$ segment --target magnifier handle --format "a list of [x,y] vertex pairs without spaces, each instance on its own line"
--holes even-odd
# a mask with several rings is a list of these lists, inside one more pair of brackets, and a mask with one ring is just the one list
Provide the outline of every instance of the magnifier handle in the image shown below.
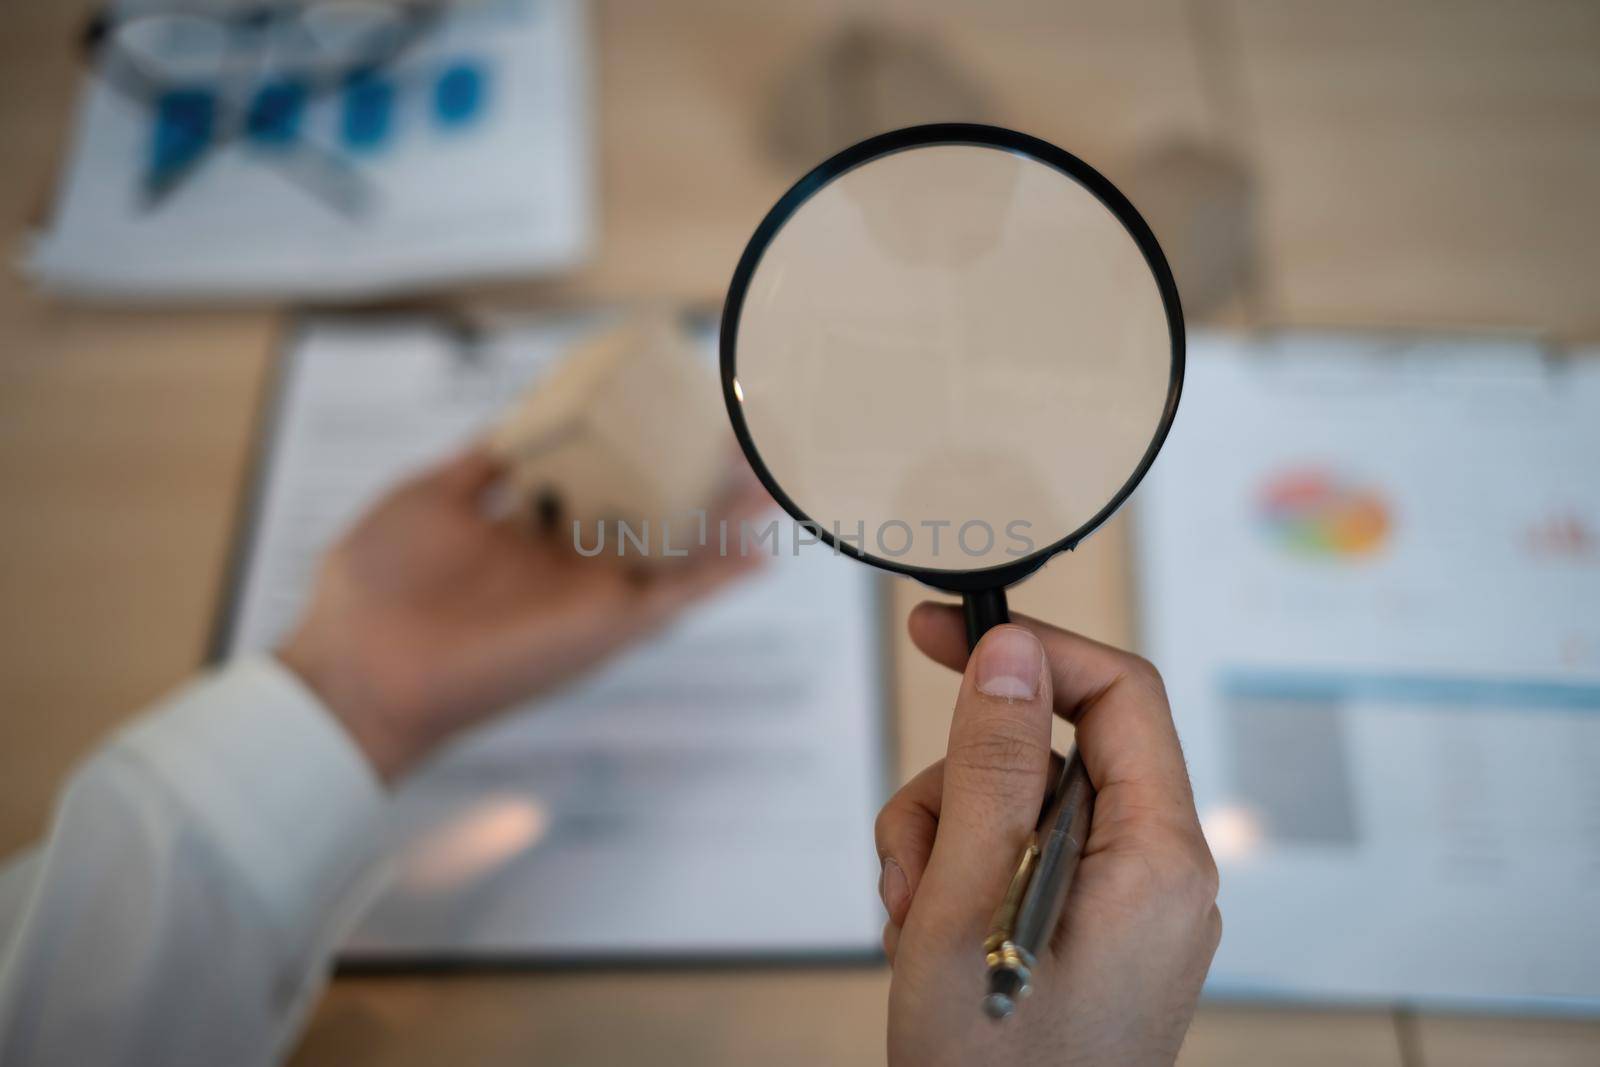
[[[1086,839],[1094,801],[1094,791],[1081,758],[1074,747],[1068,755],[1059,778],[1045,801],[1035,832],[1027,843],[1007,894],[996,911],[984,946],[988,985],[982,1008],[993,1019],[1003,1019],[1015,1012],[1018,1002],[1032,992],[1032,968],[1058,921]],[[964,594],[963,604],[969,647],[975,647],[986,631],[1011,620],[1003,588]]]
[[969,650],[974,649],[984,634],[990,629],[1010,621],[1006,595],[1003,587],[963,594],[963,606]]

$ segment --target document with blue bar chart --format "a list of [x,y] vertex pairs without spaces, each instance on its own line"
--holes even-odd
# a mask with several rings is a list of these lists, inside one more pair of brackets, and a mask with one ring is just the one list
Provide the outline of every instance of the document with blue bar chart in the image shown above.
[[1600,353],[1557,355],[1518,340],[1303,334],[1251,340],[1212,335],[1195,338],[1177,425],[1140,499],[1137,520],[1144,650],[1165,673],[1202,818],[1221,870],[1225,934],[1207,987],[1214,995],[1586,1012],[1600,1010],[1600,602]]
[[578,265],[591,248],[593,226],[587,17],[582,0],[482,0],[472,3],[348,3],[239,5],[220,0],[159,4],[123,0],[99,16],[73,144],[48,226],[27,256],[28,271],[44,288],[76,294],[147,298],[364,297],[465,279],[559,271]]

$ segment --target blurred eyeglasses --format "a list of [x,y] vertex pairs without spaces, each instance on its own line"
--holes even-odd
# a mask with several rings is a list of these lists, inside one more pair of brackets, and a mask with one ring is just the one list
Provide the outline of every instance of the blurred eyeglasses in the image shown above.
[[341,134],[347,145],[380,141],[390,120],[395,87],[381,75],[436,26],[448,3],[411,0],[147,0],[128,0],[96,14],[85,30],[84,47],[94,72],[118,92],[148,109],[151,119],[149,148],[142,181],[144,207],[153,209],[191,178],[220,147],[241,141],[261,150],[259,155],[343,213],[358,214],[371,196],[367,183],[341,152],[317,142],[305,129],[305,114],[314,100],[341,94]]

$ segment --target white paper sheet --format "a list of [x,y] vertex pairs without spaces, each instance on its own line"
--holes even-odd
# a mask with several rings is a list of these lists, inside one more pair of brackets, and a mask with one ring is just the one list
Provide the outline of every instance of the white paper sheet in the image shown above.
[[1600,359],[1543,360],[1534,346],[1513,341],[1309,335],[1254,341],[1207,335],[1194,339],[1178,423],[1138,501],[1143,622],[1148,652],[1166,676],[1209,839],[1221,865],[1225,932],[1208,987],[1215,993],[1363,1001],[1405,1000],[1587,1010],[1600,1007],[1600,602]]
[[[45,287],[66,292],[133,297],[358,297],[459,279],[563,269],[578,264],[590,246],[592,223],[587,41],[581,0],[486,0],[457,6],[366,86],[367,120],[350,125],[360,100],[346,87],[313,92],[291,137],[280,143],[225,133],[219,109],[215,147],[155,206],[144,205],[144,186],[160,124],[152,101],[91,77],[80,107],[75,144],[50,227],[35,243],[27,268]],[[237,95],[248,101],[271,77],[264,73]],[[352,211],[339,208],[342,194],[354,198]]]
[[[882,921],[871,827],[886,784],[876,582],[867,567],[814,550],[769,561],[762,573],[703,607],[578,687],[467,736],[402,789],[392,825],[398,876],[348,946],[357,959],[433,956],[529,957],[872,953]],[[564,317],[495,331],[469,346],[428,321],[320,322],[304,329],[291,351],[229,649],[266,648],[289,625],[302,601],[316,554],[382,486],[462,442],[515,397],[591,320]]]

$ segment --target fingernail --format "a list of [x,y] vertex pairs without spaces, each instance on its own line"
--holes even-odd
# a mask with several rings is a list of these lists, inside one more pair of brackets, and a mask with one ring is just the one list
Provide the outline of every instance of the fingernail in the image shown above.
[[1030,633],[1018,627],[1006,626],[994,630],[987,634],[979,644],[976,680],[979,691],[991,697],[1018,700],[1032,699],[1037,695],[1043,667],[1043,650],[1037,639]]
[[909,896],[909,886],[904,871],[893,858],[884,858],[879,885],[880,897],[888,915],[893,921]]

